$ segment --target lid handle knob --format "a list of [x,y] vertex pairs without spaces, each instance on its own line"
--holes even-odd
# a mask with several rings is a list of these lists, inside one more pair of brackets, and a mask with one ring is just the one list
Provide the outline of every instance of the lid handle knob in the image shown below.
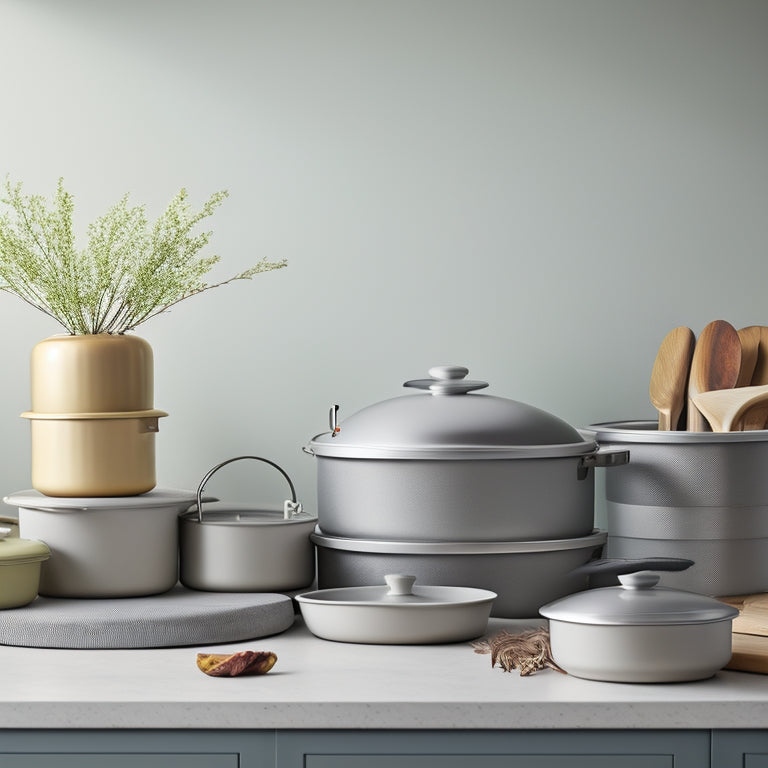
[[403,386],[431,391],[432,395],[459,395],[487,387],[488,382],[469,380],[465,378],[469,372],[468,367],[453,365],[432,366],[428,371],[430,378],[426,379],[418,379],[406,381]]
[[635,590],[642,590],[651,589],[657,585],[660,579],[660,574],[648,571],[639,571],[634,573],[622,574],[617,577],[624,588]]
[[416,580],[416,576],[401,574],[389,574],[384,577],[389,589],[387,595],[397,596],[412,595],[412,587]]
[[453,380],[465,378],[469,373],[469,369],[463,366],[450,365],[432,366],[428,371],[429,376],[435,379],[442,380]]

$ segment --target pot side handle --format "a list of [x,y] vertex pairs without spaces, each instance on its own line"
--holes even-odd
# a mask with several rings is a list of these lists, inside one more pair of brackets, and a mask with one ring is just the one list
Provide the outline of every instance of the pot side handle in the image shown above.
[[617,576],[646,571],[655,571],[676,572],[685,570],[695,564],[693,560],[681,558],[653,557],[647,558],[604,558],[591,561],[583,564],[570,572],[575,575],[613,575]]
[[590,468],[597,467],[604,467],[606,468],[628,464],[630,460],[630,454],[629,450],[623,449],[605,449],[599,448],[596,452],[581,457],[577,470],[577,476],[579,480],[584,480],[588,475]]

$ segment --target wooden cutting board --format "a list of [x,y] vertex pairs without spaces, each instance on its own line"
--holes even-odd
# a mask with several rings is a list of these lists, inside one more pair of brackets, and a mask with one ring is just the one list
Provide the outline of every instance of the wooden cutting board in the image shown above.
[[725,669],[768,674],[768,593],[750,595],[718,598],[722,601],[739,609],[740,613],[733,621],[733,630],[732,641],[733,655]]
[[764,674],[768,674],[768,637],[737,633],[732,634],[732,657],[724,669]]

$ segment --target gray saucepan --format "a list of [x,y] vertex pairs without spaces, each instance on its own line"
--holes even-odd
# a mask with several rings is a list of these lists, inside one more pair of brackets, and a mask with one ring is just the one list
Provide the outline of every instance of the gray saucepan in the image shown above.
[[660,576],[654,571],[681,571],[693,564],[690,560],[667,558],[649,558],[641,560],[610,559],[594,561],[579,569],[583,574],[610,573],[620,576],[621,586],[593,589],[570,595],[541,607],[540,613],[549,620],[552,657],[568,674],[601,681],[641,683],[692,681],[711,677],[728,662],[731,656],[732,621],[738,613],[737,609],[704,595],[656,586]]

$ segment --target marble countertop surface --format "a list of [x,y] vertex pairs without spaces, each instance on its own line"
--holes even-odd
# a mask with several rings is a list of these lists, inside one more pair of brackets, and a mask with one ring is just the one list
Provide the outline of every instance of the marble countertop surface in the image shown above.
[[[294,626],[282,634],[249,642],[214,646],[139,650],[56,650],[1,646],[0,728],[338,729],[516,729],[661,728],[665,729],[762,728],[768,727],[768,676],[723,670],[710,680],[680,684],[621,684],[586,681],[546,669],[528,677],[491,667],[489,655],[476,654],[470,643],[430,646],[356,645],[324,641],[311,636],[298,617]],[[257,677],[213,678],[196,668],[197,652],[231,652],[248,649],[274,651],[279,658],[271,673]],[[518,630],[526,623],[492,618],[488,628],[489,637],[502,629]]]

